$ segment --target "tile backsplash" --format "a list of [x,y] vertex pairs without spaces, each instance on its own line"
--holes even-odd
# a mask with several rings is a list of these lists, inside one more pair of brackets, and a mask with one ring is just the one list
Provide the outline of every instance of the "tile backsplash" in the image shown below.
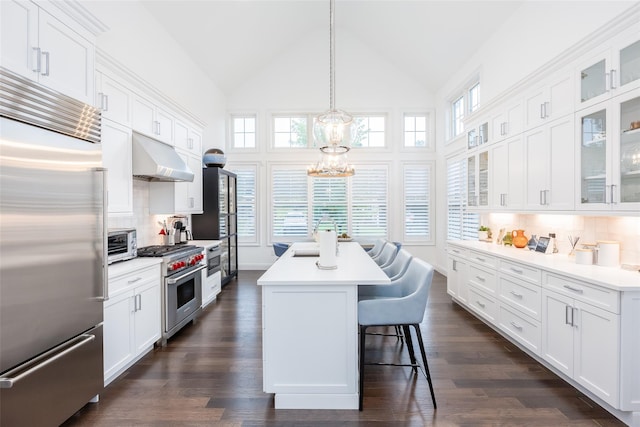
[[566,254],[570,252],[569,236],[580,237],[578,247],[582,247],[581,243],[594,243],[598,240],[608,240],[620,242],[620,261],[624,264],[640,264],[640,217],[634,216],[592,216],[570,215],[493,213],[480,215],[481,224],[491,227],[494,242],[502,228],[508,231],[522,228],[529,239],[533,233],[537,236],[546,236],[550,233],[556,233],[557,245],[560,253]]
[[134,178],[133,183],[133,215],[123,215],[113,214],[109,216],[108,223],[109,228],[125,228],[132,227],[136,229],[138,241],[138,247],[161,244],[162,240],[159,234],[161,227],[156,222],[166,220],[170,217],[166,215],[151,215],[149,211],[149,190],[150,182]]

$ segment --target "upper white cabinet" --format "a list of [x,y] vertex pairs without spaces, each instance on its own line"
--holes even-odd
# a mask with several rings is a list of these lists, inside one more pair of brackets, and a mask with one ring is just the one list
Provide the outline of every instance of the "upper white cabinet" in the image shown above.
[[491,115],[491,140],[494,142],[498,142],[510,137],[517,135],[523,132],[524,114],[522,99],[520,97],[516,97],[516,99],[510,100]]
[[69,18],[60,16],[60,20],[32,3],[24,1],[4,0],[0,3],[1,23],[0,32],[2,65],[11,70],[39,83],[93,106],[94,88],[94,67],[95,47],[90,34],[79,26],[73,26]]
[[200,133],[196,131],[191,127],[180,121],[176,120],[175,122],[174,143],[176,148],[183,150],[191,154],[198,156],[202,156],[202,138]]
[[191,182],[150,182],[149,209],[151,214],[167,214],[178,213],[182,214],[203,213],[202,186],[202,161],[200,156],[193,156],[181,150],[177,150],[177,152],[194,174],[194,180]]
[[467,132],[467,148],[472,149],[488,143],[489,141],[489,122],[484,121],[479,124],[475,124],[471,126]]
[[523,166],[526,170],[525,209],[530,210],[574,210],[574,184],[575,180],[574,169],[574,133],[573,114],[544,125],[524,133],[524,149],[526,162]]
[[522,209],[524,202],[524,181],[526,169],[524,166],[524,147],[522,134],[498,143],[492,147],[490,156],[491,158],[491,170],[490,207],[497,210],[517,210]]
[[571,71],[562,70],[552,74],[540,84],[530,91],[525,96],[525,130],[531,129],[544,123],[546,123],[574,112],[573,97],[573,80]]
[[482,208],[489,208],[489,151],[485,149],[474,154],[469,155],[467,159],[467,198],[469,207]]
[[640,39],[637,27],[633,27],[612,40],[595,53],[581,61],[575,71],[578,78],[576,82],[577,104],[578,108],[585,108],[622,93],[640,87]]
[[131,126],[132,110],[132,100],[133,94],[127,89],[125,85],[118,82],[109,76],[101,72],[96,72],[96,99],[95,103],[96,107],[100,108],[102,112],[102,117],[126,126]]
[[590,210],[639,211],[640,207],[640,95],[635,91],[631,91],[604,102],[582,110],[576,118],[576,127],[579,134],[578,143],[580,191],[578,205],[581,209]]
[[114,122],[108,119],[103,119],[102,124],[102,142],[103,164],[108,170],[108,212],[111,214],[133,214],[133,204],[132,147],[132,133],[130,128]]
[[155,138],[165,143],[173,145],[174,119],[172,114],[144,98],[134,95],[133,102],[133,122],[132,120],[133,129],[140,132]]

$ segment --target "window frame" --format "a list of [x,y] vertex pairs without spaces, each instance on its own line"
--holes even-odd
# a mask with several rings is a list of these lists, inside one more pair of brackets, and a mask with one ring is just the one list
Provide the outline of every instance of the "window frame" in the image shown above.
[[[466,130],[464,124],[466,118],[482,107],[481,93],[482,93],[481,77],[479,72],[477,72],[463,84],[461,85],[447,97],[448,101],[448,105],[446,117],[446,130],[447,134],[446,143],[450,143],[464,135]],[[462,100],[463,104],[461,113],[462,113],[458,121],[461,125],[460,132],[456,133],[457,128],[456,123],[457,116],[454,109],[455,103]],[[477,102],[472,105],[471,100],[471,91],[477,87]]]
[[[259,151],[259,125],[258,114],[254,112],[234,112],[229,114],[228,123],[228,142],[226,145],[227,151],[232,152],[241,152],[246,153]],[[253,119],[255,127],[254,126],[255,147],[235,147],[235,119],[239,118],[248,119]]]
[[[435,152],[435,112],[432,108],[428,110],[416,111],[407,111],[403,112],[400,119],[401,121],[401,130],[400,143],[399,147],[402,152],[422,151]],[[405,118],[414,116],[412,117],[423,116],[426,118],[426,143],[424,147],[420,146],[409,146],[405,145],[405,135],[406,131],[405,124]]]
[[[385,112],[372,112],[368,113],[356,113],[352,114],[354,120],[365,118],[365,119],[369,120],[373,118],[381,118],[383,121],[384,128],[382,132],[383,145],[379,146],[374,146],[368,145],[364,146],[357,146],[353,144],[353,136],[349,134],[349,139],[350,141],[348,145],[350,148],[358,150],[382,150],[389,149],[389,114]],[[367,135],[371,133],[370,131],[367,131]]]
[[[436,245],[436,232],[434,228],[435,220],[435,206],[436,200],[435,198],[436,160],[428,160],[419,162],[412,161],[402,162],[401,169],[402,167],[402,238],[404,243],[415,245]],[[407,184],[405,172],[409,169],[414,169],[416,168],[427,168],[429,177],[428,182],[427,213],[428,233],[426,237],[414,236],[408,236],[407,231],[406,213],[407,211]]]
[[[238,244],[241,246],[257,246],[260,242],[260,200],[260,175],[259,177],[260,165],[258,162],[239,162],[226,165],[226,169],[234,173],[238,176],[238,170],[252,170],[254,173],[254,208],[255,216],[254,221],[255,233],[252,238],[244,237],[239,234],[239,227],[237,227]],[[238,192],[240,182],[238,178],[236,181],[236,191],[238,194],[236,202],[236,214],[239,215],[240,199],[239,190]]]
[[[269,145],[268,150],[271,151],[283,152],[284,151],[299,152],[302,150],[317,148],[313,135],[313,121],[317,114],[306,112],[296,112],[285,111],[281,112],[274,112],[269,115],[269,127],[268,131],[269,135]],[[286,147],[279,147],[275,145],[276,140],[275,133],[276,129],[274,120],[283,118],[306,118],[307,133],[306,137],[308,142],[305,146],[295,147],[290,146]]]

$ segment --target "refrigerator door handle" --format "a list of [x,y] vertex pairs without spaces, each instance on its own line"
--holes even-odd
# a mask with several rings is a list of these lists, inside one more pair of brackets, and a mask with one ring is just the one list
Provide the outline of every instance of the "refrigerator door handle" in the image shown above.
[[[56,354],[52,357],[48,358],[54,350],[41,356],[41,359],[47,359],[42,362],[35,365],[13,377],[4,377],[0,378],[0,389],[12,388],[15,383],[54,362],[62,358],[66,355],[74,351],[80,347],[96,339],[95,335],[83,334],[76,338],[77,343]],[[21,368],[17,368],[18,371]]]
[[102,209],[102,218],[103,222],[102,227],[103,231],[102,252],[103,252],[102,259],[103,294],[102,298],[104,302],[109,300],[108,280],[108,264],[107,260],[108,252],[108,220],[107,222],[108,214],[108,168],[95,168],[95,172],[101,172],[103,177],[102,186],[102,200],[103,204]]

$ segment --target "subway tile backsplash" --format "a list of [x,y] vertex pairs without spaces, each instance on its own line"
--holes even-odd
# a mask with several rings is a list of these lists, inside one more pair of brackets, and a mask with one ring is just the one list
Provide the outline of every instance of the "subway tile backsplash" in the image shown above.
[[581,237],[577,247],[581,247],[581,243],[594,243],[598,240],[610,240],[620,242],[620,260],[622,264],[640,264],[640,218],[631,216],[591,216],[569,215],[533,214],[485,214],[481,215],[481,224],[489,226],[492,230],[494,242],[501,228],[508,231],[522,228],[529,239],[533,233],[537,236],[546,236],[550,233],[556,233],[558,248],[560,253],[568,254],[571,248],[568,236]]

